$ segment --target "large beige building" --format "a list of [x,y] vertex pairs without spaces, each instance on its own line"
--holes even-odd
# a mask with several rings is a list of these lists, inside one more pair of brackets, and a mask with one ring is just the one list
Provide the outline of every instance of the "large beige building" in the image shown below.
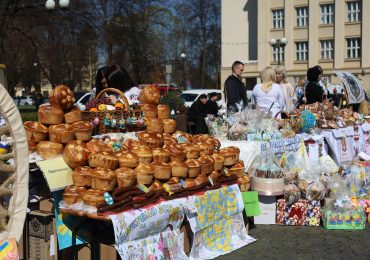
[[[267,66],[276,66],[279,62],[287,68],[290,82],[296,83],[300,77],[305,76],[308,68],[317,65],[321,65],[324,71],[324,80],[328,83],[341,83],[332,70],[344,70],[354,73],[362,82],[365,89],[370,93],[370,0],[243,0],[222,0],[222,41],[221,80],[222,84],[231,72],[231,65],[236,59],[246,63],[243,76],[248,89],[252,89],[258,79],[260,71]],[[285,47],[270,44],[274,38],[277,43],[280,39],[287,40]]]

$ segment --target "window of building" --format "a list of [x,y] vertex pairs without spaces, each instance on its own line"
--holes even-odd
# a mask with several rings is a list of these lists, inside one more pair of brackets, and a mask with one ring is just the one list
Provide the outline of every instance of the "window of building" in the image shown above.
[[349,1],[351,2],[347,2],[347,14],[348,22],[357,22],[361,20],[361,1]]
[[297,8],[296,9],[296,26],[299,27],[304,27],[308,26],[308,7],[299,7]]
[[278,49],[278,46],[273,46],[273,61],[275,62],[284,61],[284,48],[280,46]]
[[321,59],[324,60],[332,60],[334,57],[334,41],[332,40],[322,40],[321,42],[320,40],[321,50]]
[[306,41],[302,42],[296,42],[296,60],[299,61],[304,61],[308,60],[308,42]]
[[273,28],[276,29],[284,28],[284,10],[282,9],[278,9],[280,10],[273,10],[272,13]]
[[321,13],[321,19],[320,23],[323,24],[334,24],[334,4],[322,4],[324,5],[320,5]]
[[360,58],[361,54],[361,38],[349,38],[351,39],[347,39],[347,58]]

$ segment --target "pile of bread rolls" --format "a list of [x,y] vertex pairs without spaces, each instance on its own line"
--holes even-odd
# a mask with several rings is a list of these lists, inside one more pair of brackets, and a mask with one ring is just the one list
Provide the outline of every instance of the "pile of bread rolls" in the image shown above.
[[27,135],[29,150],[29,154],[37,150],[37,153],[44,159],[50,159],[62,154],[64,150],[64,145],[73,140],[88,141],[91,139],[92,129],[92,125],[88,122],[81,121],[81,112],[79,108],[74,105],[75,101],[73,92],[66,86],[62,85],[58,85],[49,93],[49,104],[40,105],[38,112],[38,121],[28,121],[23,124]]

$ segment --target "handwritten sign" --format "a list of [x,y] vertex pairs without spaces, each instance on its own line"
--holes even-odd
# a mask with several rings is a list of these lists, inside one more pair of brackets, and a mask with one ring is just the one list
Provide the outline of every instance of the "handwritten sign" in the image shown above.
[[62,157],[59,157],[59,158],[48,160],[41,161],[37,162],[38,167],[40,168],[46,180],[49,187],[52,192],[55,191],[63,189],[68,186],[73,184],[72,174],[73,170],[65,163]]

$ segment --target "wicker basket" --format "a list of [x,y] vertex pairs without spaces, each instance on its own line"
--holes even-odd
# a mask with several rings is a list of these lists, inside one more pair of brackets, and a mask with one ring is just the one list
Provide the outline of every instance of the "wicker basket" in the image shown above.
[[[109,133],[126,132],[138,131],[145,130],[145,127],[132,124],[127,124],[127,118],[135,116],[138,118],[141,114],[141,110],[134,110],[130,109],[127,99],[122,91],[112,88],[108,88],[103,90],[98,94],[96,98],[100,98],[104,94],[108,92],[113,92],[120,95],[120,97],[123,101],[125,108],[124,110],[112,110],[95,112],[87,111],[82,111],[81,116],[83,121],[87,121],[92,122],[96,121],[96,117],[99,121],[98,125],[93,123],[93,135],[97,135]],[[107,116],[111,119],[116,119],[116,124],[113,128],[111,125],[107,126],[105,124],[105,120]],[[119,126],[119,122],[121,119],[125,119],[125,128],[121,129]]]
[[260,195],[271,196],[275,196],[282,195],[284,192],[284,186],[285,186],[284,182],[284,178],[273,179],[256,177],[254,176],[251,181],[251,189],[257,191]]

